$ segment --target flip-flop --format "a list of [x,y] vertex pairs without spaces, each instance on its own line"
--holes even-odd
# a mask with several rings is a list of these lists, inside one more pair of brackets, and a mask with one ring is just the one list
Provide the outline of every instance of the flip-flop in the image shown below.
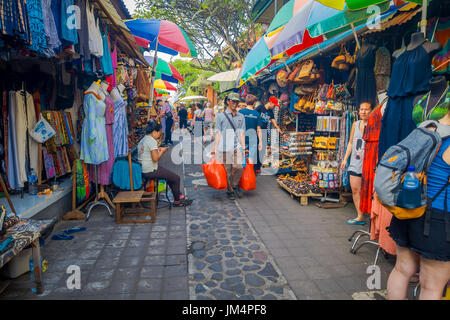
[[52,236],[52,239],[55,240],[70,240],[74,239],[74,236],[71,236],[65,233],[66,232],[62,232],[57,234],[56,234]]
[[358,221],[354,219],[352,219],[346,222],[346,223],[350,225],[364,225],[367,223],[364,221]]
[[70,234],[78,232],[84,231],[87,229],[84,227],[73,227],[71,228],[70,228],[64,231],[66,234]]

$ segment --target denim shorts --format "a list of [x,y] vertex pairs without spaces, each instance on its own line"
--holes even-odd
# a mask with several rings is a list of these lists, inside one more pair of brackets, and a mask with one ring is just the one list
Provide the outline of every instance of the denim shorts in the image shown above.
[[446,235],[444,214],[449,214],[439,210],[431,209],[430,234],[428,237],[424,236],[425,213],[421,218],[400,220],[393,216],[389,227],[388,227],[391,237],[399,246],[408,248],[413,251],[417,252],[423,258],[442,261],[446,262],[450,261],[450,241],[446,241]]

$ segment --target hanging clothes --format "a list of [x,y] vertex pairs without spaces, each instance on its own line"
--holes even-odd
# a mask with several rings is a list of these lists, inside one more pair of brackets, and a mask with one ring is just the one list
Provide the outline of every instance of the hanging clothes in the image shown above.
[[101,62],[103,73],[106,75],[112,75],[114,72],[111,56],[109,41],[107,30],[104,30],[106,31],[102,34],[103,48],[103,55],[101,58]]
[[61,0],[61,36],[62,40],[66,41],[66,44],[70,45],[74,45],[78,43],[77,27],[76,18],[76,11],[74,5],[74,0]]
[[89,49],[91,54],[97,57],[101,57],[103,54],[103,47],[102,40],[99,28],[97,23],[98,19],[95,18],[94,13],[94,9],[90,4],[86,4],[86,9],[87,25],[89,36]]
[[365,140],[364,156],[361,187],[360,210],[364,213],[371,214],[372,206],[373,185],[375,176],[376,165],[378,161],[378,151],[379,133],[381,129],[381,123],[382,115],[381,110],[382,106],[378,106],[375,110],[373,110],[369,116],[367,125],[363,137],[364,142]]
[[89,39],[89,31],[88,26],[87,15],[86,0],[75,0],[74,3],[80,10],[79,11],[80,16],[79,21],[80,25],[77,31],[78,35],[79,52],[81,56],[82,56],[84,60],[90,60]]
[[58,33],[54,17],[51,8],[51,0],[42,0],[42,12],[47,43],[48,49],[53,50],[61,46],[61,43],[58,36]]
[[149,77],[146,72],[138,68],[137,73],[136,84],[136,88],[139,100],[148,101],[150,97],[150,82]]
[[[107,96],[105,99],[106,108],[105,109],[105,121],[107,138],[109,159],[97,166],[98,183],[104,185],[108,185],[111,183],[110,179],[115,159],[114,154],[113,126],[114,122],[114,103],[110,96]],[[95,175],[94,166],[90,166],[90,181],[95,182]]]
[[114,116],[113,133],[114,155],[116,158],[119,157],[124,156],[128,153],[129,149],[128,144],[128,129],[126,109],[127,103],[121,98],[115,102],[114,109]]
[[420,94],[424,94],[430,90],[429,85],[432,75],[430,64],[431,59],[427,51],[421,45],[412,50],[407,50],[397,58],[393,66],[391,79],[387,94],[389,99],[382,121],[379,143],[379,158],[381,158],[388,148],[398,143],[408,136],[410,132],[416,128],[416,126],[412,118],[413,104],[415,97]]
[[374,72],[376,81],[376,91],[378,92],[387,90],[389,86],[390,75],[391,71],[391,55],[389,51],[386,47],[380,47],[376,52]]
[[99,96],[92,92],[87,92],[84,98],[83,106],[85,114],[85,120],[82,127],[80,159],[85,161],[88,164],[101,164],[109,159],[109,153],[105,121],[105,114],[106,104]]
[[26,0],[27,7],[28,19],[29,23],[31,38],[31,43],[29,46],[30,50],[34,51],[40,54],[44,54],[47,48],[47,43],[46,34],[43,16],[41,0]]
[[356,61],[355,64],[357,69],[356,84],[355,96],[356,100],[356,106],[360,106],[361,103],[368,101],[372,103],[372,105],[376,105],[376,83],[374,71],[375,61],[375,53],[374,55],[375,47],[373,46],[368,46],[366,50],[362,53],[364,47],[357,51]]
[[0,0],[0,12],[1,32],[5,35],[14,36],[29,44],[31,43],[31,38],[29,22],[27,12],[27,5],[25,0]]
[[378,240],[379,245],[383,249],[388,253],[392,255],[396,255],[396,246],[395,242],[391,237],[387,228],[391,225],[392,213],[383,206],[380,203],[377,199],[375,192],[374,194],[374,198],[372,202],[371,221],[371,240]]
[[14,189],[22,188],[24,184],[20,182],[19,167],[20,169],[18,156],[19,154],[17,149],[18,145],[16,135],[16,96],[14,91],[10,91],[8,99],[9,104],[8,105],[9,110],[8,111],[8,144],[9,148],[8,157],[8,181],[11,188]]

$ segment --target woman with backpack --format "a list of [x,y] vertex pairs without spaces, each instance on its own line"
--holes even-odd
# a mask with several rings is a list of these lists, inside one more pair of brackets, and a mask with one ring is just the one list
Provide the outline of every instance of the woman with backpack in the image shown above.
[[353,219],[348,220],[346,224],[355,225],[365,225],[364,214],[360,209],[360,203],[362,179],[362,175],[364,155],[364,148],[365,142],[363,139],[364,132],[368,118],[372,110],[372,104],[369,102],[362,102],[359,108],[359,116],[361,120],[355,122],[352,127],[350,137],[345,156],[341,164],[341,170],[345,172],[348,159],[350,158],[350,163],[347,169],[350,177],[350,184],[352,191],[353,200],[357,213],[357,217]]
[[[389,230],[391,236],[396,243],[397,260],[395,266],[390,275],[387,283],[388,297],[391,300],[405,299],[409,281],[420,267],[419,277],[420,281],[420,300],[438,300],[442,298],[443,291],[450,278],[450,146],[450,119],[450,104],[447,103],[448,112],[443,118],[439,120],[440,130],[446,133],[442,139],[442,143],[429,169],[427,177],[427,192],[428,204],[427,209],[432,209],[418,218],[401,220],[393,216]],[[428,230],[427,235],[424,230]],[[434,129],[425,127],[430,130]]]

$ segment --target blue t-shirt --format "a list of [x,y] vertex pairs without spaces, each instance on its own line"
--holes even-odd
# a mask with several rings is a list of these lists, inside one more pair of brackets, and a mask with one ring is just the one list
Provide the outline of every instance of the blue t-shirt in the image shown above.
[[[244,115],[245,119],[246,130],[247,130],[245,138],[246,145],[248,146],[249,142],[249,134],[253,134],[257,135],[257,127],[262,125],[261,124],[261,116],[259,112],[255,110],[247,109],[249,108],[245,108],[238,111]],[[248,132],[248,130],[255,130],[252,133]]]
[[255,110],[259,113],[260,113],[261,124],[260,125],[262,129],[268,129],[270,121],[273,119],[275,119],[273,110],[271,109],[266,109],[265,106],[261,105]]

